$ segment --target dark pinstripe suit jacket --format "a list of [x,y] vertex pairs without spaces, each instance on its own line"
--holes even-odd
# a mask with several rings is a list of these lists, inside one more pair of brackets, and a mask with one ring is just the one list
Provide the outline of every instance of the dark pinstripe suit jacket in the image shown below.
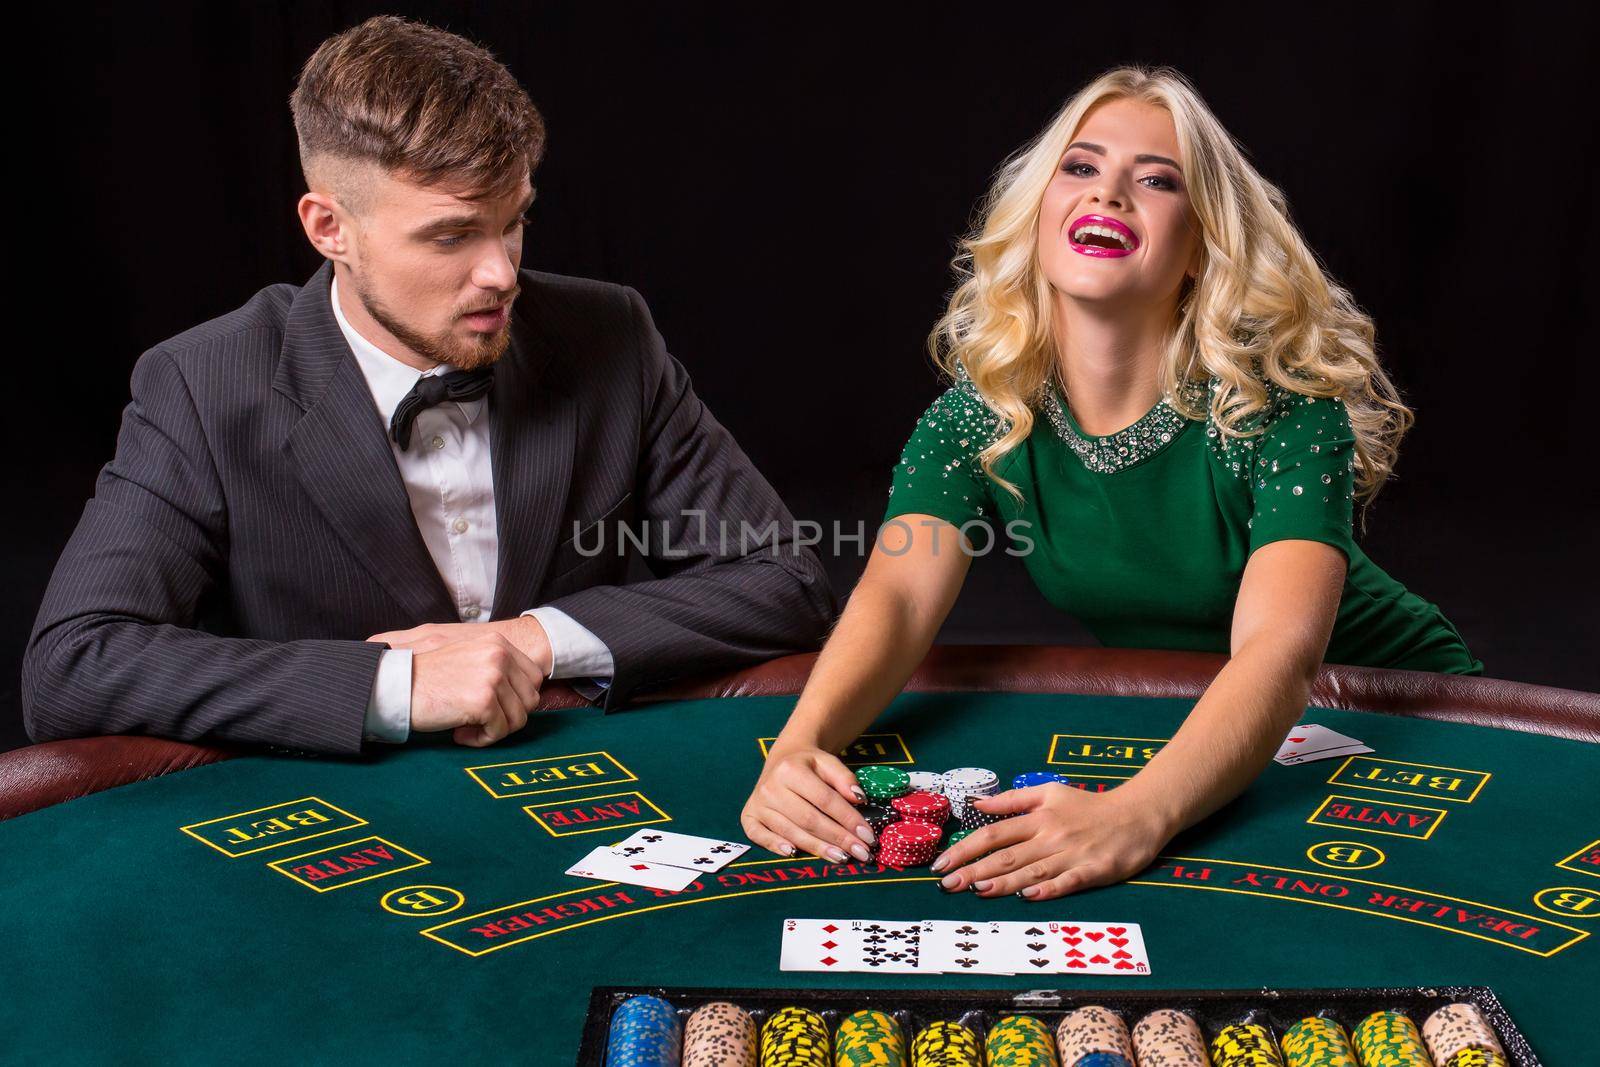
[[[332,314],[327,263],[305,286],[271,285],[237,310],[159,344],[137,360],[116,449],[52,575],[24,660],[22,690],[26,727],[36,740],[110,733],[146,733],[185,739],[209,738],[332,753],[357,752],[380,652],[363,638],[387,630],[459,619],[420,534],[370,392]],[[814,553],[792,543],[792,520],[777,495],[692,391],[685,369],[668,354],[640,296],[629,287],[523,270],[509,349],[494,371],[491,448],[499,553],[492,619],[551,603],[595,633],[613,652],[616,674],[604,706],[615,710],[633,691],[691,672],[718,670],[818,645],[834,609],[827,579]],[[627,560],[616,553],[616,522],[649,523],[648,580],[626,584]],[[760,529],[777,522],[784,543],[740,554],[739,523]],[[606,551],[585,556],[573,533],[591,553],[603,520]],[[733,534],[720,544],[719,518]]]

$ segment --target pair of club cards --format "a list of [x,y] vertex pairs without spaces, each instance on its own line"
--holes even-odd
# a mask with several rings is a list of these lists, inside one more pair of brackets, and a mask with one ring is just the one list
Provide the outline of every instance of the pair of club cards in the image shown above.
[[636,832],[618,845],[597,847],[564,873],[569,875],[623,883],[676,892],[685,889],[703,874],[717,871],[749,850],[749,844],[645,828]]
[[1319,725],[1302,722],[1289,732],[1274,758],[1277,763],[1289,766],[1352,754],[1368,753],[1374,750],[1360,741]]
[[899,973],[911,974],[966,973],[992,975],[1063,974],[1149,975],[1150,964],[1139,924],[1078,921],[1001,921],[846,919],[788,919],[783,922],[779,970]]

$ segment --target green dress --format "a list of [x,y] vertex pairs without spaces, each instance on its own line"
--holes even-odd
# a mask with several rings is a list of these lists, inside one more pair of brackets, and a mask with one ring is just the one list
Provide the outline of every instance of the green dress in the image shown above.
[[[1279,539],[1305,539],[1333,545],[1346,555],[1349,567],[1325,662],[1479,675],[1484,668],[1437,606],[1411,593],[1369,559],[1352,537],[1354,438],[1342,400],[1301,395],[1271,386],[1269,406],[1254,418],[1260,434],[1226,439],[1209,420],[1190,420],[1165,399],[1121,432],[1099,437],[1084,434],[1054,388],[1048,391],[1031,434],[999,462],[995,471],[1022,491],[1021,503],[983,473],[977,454],[1007,428],[964,375],[932,404],[920,419],[894,472],[885,521],[907,514],[930,514],[960,527],[975,521],[993,526],[994,539],[979,526],[965,527],[976,553],[1005,550],[1022,555],[1034,583],[1048,600],[1080,621],[1106,646],[1229,652],[1233,608],[1246,562],[1253,550]],[[1204,404],[1206,386],[1197,386],[1194,398]]]

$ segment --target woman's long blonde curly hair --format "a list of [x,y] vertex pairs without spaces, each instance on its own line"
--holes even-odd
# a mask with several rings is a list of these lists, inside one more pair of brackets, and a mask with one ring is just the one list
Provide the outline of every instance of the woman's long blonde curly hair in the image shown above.
[[1026,439],[1034,426],[1035,408],[1051,381],[1057,356],[1051,321],[1051,291],[1038,260],[1036,234],[1042,197],[1071,138],[1093,106],[1110,99],[1129,99],[1163,107],[1173,118],[1192,206],[1202,228],[1203,256],[1197,279],[1187,285],[1161,362],[1163,391],[1188,418],[1205,417],[1188,393],[1213,375],[1221,384],[1210,396],[1210,416],[1226,439],[1258,432],[1251,420],[1269,406],[1268,382],[1300,394],[1343,399],[1355,439],[1356,497],[1369,504],[1392,472],[1398,445],[1414,418],[1376,358],[1373,321],[1322,267],[1289,218],[1285,195],[1256,171],[1186,78],[1171,67],[1121,66],[1101,75],[1068,100],[1044,130],[1003,164],[980,208],[977,231],[965,238],[951,264],[959,281],[929,338],[930,353],[950,379],[968,376],[986,403],[1010,425],[979,457],[986,474],[1020,500],[1017,488],[995,474],[995,463]]

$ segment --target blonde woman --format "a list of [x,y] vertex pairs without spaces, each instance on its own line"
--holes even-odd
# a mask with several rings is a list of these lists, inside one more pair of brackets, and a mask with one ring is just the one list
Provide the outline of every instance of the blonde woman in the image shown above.
[[1037,138],[1005,163],[955,264],[960,280],[930,342],[951,384],[919,421],[896,468],[880,540],[741,815],[752,842],[782,853],[865,858],[873,836],[850,802],[860,797],[853,774],[833,754],[866,728],[900,690],[931,644],[987,536],[975,519],[1007,532],[1040,590],[1109,645],[1230,652],[1231,656],[1170,742],[1133,779],[1102,795],[1053,784],[1011,791],[979,803],[983,811],[1014,816],[979,830],[934,861],[944,888],[1040,900],[1123,879],[1144,868],[1172,836],[1234,798],[1262,768],[1302,711],[1321,661],[1470,674],[1483,670],[1443,614],[1378,568],[1352,540],[1352,516],[1385,482],[1412,417],[1375,357],[1373,322],[1324,271],[1290,221],[1282,193],[1257,173],[1187,81],[1169,67],[1112,69],[1073,97]]

